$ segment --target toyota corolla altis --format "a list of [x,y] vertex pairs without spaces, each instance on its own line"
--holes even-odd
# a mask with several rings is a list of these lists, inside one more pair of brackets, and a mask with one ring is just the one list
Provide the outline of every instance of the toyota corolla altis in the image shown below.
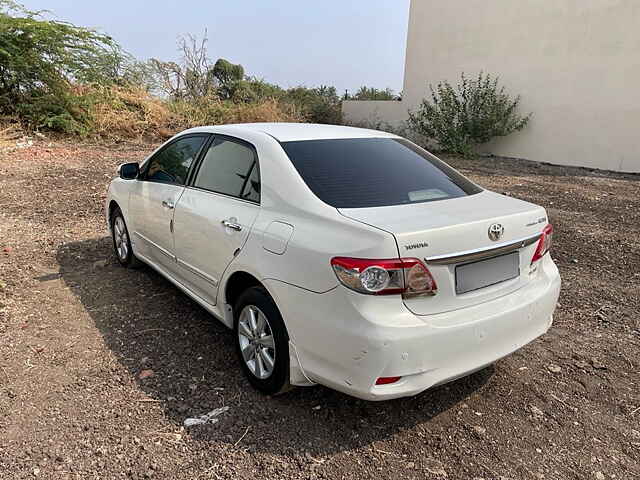
[[534,340],[549,329],[560,289],[559,273],[549,254],[553,230],[543,207],[483,189],[425,150],[403,138],[383,132],[339,126],[265,123],[194,128],[174,136],[141,163],[122,164],[107,193],[106,213],[117,259],[126,268],[148,263],[234,331],[239,363],[253,387],[270,395],[294,386],[321,384],[363,399],[382,400],[412,395],[483,368]]

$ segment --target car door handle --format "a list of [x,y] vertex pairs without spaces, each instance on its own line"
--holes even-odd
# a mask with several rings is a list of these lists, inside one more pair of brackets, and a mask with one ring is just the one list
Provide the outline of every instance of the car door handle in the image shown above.
[[162,202],[162,206],[171,210],[172,209],[174,209],[175,205],[172,201],[163,200]]
[[242,230],[242,226],[240,224],[232,222],[228,220],[222,220],[221,223],[222,223],[224,227],[229,228],[236,231],[240,231]]

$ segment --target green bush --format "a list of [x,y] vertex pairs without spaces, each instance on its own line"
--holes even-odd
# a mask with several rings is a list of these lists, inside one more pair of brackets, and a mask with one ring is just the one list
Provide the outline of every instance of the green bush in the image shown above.
[[435,88],[430,84],[431,99],[424,99],[416,110],[410,113],[408,123],[410,130],[431,142],[436,141],[436,147],[446,152],[469,155],[473,152],[475,146],[485,143],[496,137],[508,135],[513,132],[522,130],[528,123],[532,115],[520,116],[517,111],[520,103],[520,96],[513,98],[505,92],[505,87],[498,85],[498,78],[481,72],[475,80],[468,80],[463,73],[461,77],[461,82],[454,87],[447,81],[439,83]]

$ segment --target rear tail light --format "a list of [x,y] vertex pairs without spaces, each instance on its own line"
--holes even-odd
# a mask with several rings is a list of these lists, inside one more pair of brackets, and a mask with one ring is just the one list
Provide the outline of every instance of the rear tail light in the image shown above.
[[426,265],[416,258],[376,260],[341,257],[336,257],[331,260],[331,264],[336,275],[342,284],[351,289],[360,293],[376,295],[382,295],[401,294],[405,297],[428,295],[435,295],[437,291],[437,285]]
[[541,259],[550,249],[552,244],[553,236],[553,226],[549,223],[543,230],[540,238],[536,246],[536,249],[532,259],[531,264]]

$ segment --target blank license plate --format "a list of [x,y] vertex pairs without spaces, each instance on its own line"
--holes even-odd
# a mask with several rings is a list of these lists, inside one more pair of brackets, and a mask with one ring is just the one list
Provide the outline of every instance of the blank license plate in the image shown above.
[[519,276],[519,265],[520,261],[519,252],[512,253],[468,264],[457,266],[455,270],[456,282],[456,293],[461,294],[482,288],[515,278]]

